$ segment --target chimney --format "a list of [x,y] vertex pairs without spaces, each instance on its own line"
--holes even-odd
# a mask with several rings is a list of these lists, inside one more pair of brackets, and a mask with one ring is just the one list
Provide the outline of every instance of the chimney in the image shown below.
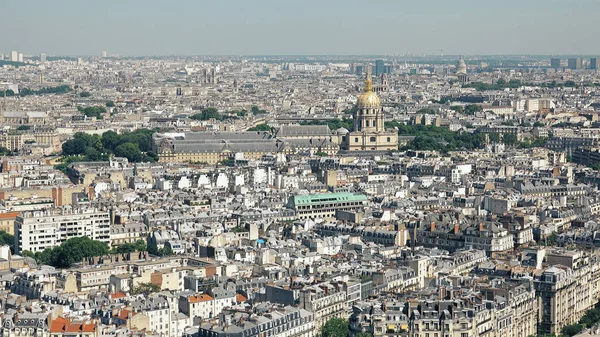
[[458,234],[460,230],[460,226],[458,221],[457,221],[454,226],[454,234]]
[[431,222],[430,227],[430,232],[434,232],[435,230],[435,222]]
[[481,222],[479,224],[479,231],[483,231],[484,229],[484,224],[485,223]]

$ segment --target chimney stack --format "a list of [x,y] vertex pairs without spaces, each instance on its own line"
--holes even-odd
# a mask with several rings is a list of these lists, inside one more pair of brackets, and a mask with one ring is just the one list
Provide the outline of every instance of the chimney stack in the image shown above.
[[481,222],[479,224],[479,231],[483,231],[484,229],[484,224],[485,223]]
[[434,232],[435,230],[435,222],[431,222],[430,227],[430,232]]
[[458,221],[457,221],[454,226],[454,234],[458,234],[460,230],[460,226]]

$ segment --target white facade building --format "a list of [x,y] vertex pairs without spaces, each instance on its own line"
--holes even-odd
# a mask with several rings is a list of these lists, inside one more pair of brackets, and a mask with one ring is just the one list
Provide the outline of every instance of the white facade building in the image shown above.
[[110,245],[110,217],[109,212],[98,211],[93,209],[85,210],[79,210],[61,209],[63,210],[25,212],[16,218],[14,227],[15,233],[15,253],[19,254],[25,250],[33,252],[33,253],[58,246],[70,238],[86,236],[93,240],[99,241]]

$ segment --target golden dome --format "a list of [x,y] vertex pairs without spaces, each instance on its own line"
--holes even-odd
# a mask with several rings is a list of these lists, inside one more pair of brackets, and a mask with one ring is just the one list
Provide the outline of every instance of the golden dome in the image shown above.
[[357,105],[359,108],[364,107],[380,107],[381,104],[380,99],[376,93],[372,91],[372,81],[369,76],[365,82],[365,89],[363,93],[358,97]]

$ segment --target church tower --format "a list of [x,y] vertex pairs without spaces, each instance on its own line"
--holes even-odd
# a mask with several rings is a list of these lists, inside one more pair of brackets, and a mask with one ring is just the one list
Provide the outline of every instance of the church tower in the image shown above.
[[353,117],[354,121],[353,131],[346,135],[342,144],[343,149],[353,151],[373,151],[398,150],[398,134],[394,131],[386,131],[384,123],[384,113],[379,96],[373,90],[373,85],[370,72],[368,70],[363,93],[358,98],[354,115]]

